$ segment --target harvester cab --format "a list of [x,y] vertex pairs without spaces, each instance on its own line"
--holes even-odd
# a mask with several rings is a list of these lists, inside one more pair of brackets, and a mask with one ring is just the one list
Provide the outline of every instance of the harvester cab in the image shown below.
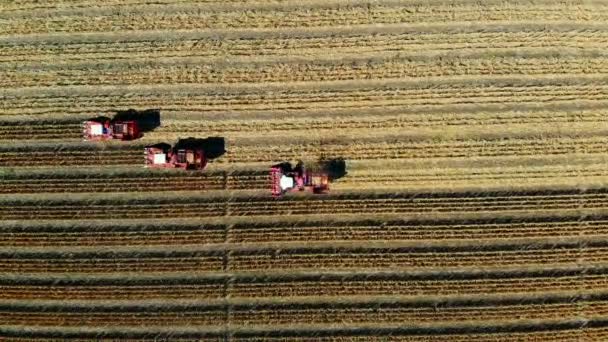
[[300,161],[294,168],[291,163],[287,162],[272,166],[270,171],[271,175],[271,192],[274,197],[279,197],[287,192],[298,191],[309,191],[315,194],[326,194],[329,190],[329,174],[323,170],[310,170],[305,167],[304,163]]
[[152,168],[179,168],[189,170],[200,170],[204,169],[207,163],[207,158],[204,147],[204,139],[189,138],[179,140],[172,148],[169,144],[163,143],[147,146],[145,148],[145,167]]

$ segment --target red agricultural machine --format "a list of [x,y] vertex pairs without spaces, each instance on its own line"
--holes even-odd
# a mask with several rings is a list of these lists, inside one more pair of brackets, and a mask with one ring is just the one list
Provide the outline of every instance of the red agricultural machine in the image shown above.
[[90,119],[83,122],[83,137],[85,141],[91,141],[118,140],[127,141],[137,139],[143,136],[143,132],[153,129],[160,125],[160,112],[156,110],[137,111],[131,109],[126,111],[119,111],[112,119],[102,116]]
[[300,191],[309,191],[315,194],[326,194],[329,190],[329,184],[330,174],[324,170],[311,170],[306,168],[301,160],[294,168],[291,163],[287,162],[272,166],[270,171],[271,181],[271,189],[273,197],[281,197],[285,192]]
[[194,138],[180,139],[173,147],[166,143],[161,143],[145,147],[145,167],[152,168],[179,168],[189,170],[203,170],[207,164],[208,160],[215,159],[225,153],[225,143],[224,138],[216,137],[202,139]]

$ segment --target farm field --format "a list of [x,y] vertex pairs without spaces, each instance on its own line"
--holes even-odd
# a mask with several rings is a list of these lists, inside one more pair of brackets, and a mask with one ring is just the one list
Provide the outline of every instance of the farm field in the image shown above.
[[[608,341],[608,4],[602,1],[494,0],[483,1],[411,0],[252,0],[111,0],[103,2],[88,0],[9,0],[0,2],[0,340],[21,341],[421,341]],[[298,160],[343,159],[347,173],[330,184],[330,194],[294,193],[276,199],[270,195],[270,165]],[[226,152],[211,160],[204,171],[144,169],[144,146],[189,137],[224,139]],[[161,125],[135,141],[87,142],[82,137],[82,120],[131,108],[160,110]]]

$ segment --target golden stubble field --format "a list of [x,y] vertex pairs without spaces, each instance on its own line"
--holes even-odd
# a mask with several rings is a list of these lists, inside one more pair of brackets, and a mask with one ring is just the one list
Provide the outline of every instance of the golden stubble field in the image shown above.
[[[54,1],[8,0],[0,2],[0,339],[20,341],[46,340],[383,341],[596,341],[608,339],[608,5],[601,1],[329,0],[290,1],[276,0],[229,1],[129,0],[62,0]],[[332,183],[330,196],[295,195],[273,200],[269,195],[268,167],[276,161],[344,157],[348,174]],[[227,153],[213,161],[203,173],[144,170],[143,145],[189,137],[225,137]],[[83,143],[80,122],[87,118],[129,108],[161,110],[161,127],[134,142]]]

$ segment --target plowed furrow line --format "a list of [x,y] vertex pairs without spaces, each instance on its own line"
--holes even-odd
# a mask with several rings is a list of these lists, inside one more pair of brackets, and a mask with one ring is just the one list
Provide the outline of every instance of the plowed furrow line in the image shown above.
[[233,201],[229,199],[223,199],[210,203],[205,202],[195,203],[163,203],[101,204],[85,204],[77,202],[67,206],[56,202],[43,202],[35,204],[17,203],[5,203],[0,209],[0,219],[65,219],[118,217],[123,218],[152,218],[179,215],[186,217],[231,216],[283,215],[306,214],[405,213],[503,211],[567,210],[601,208],[608,202],[607,194],[563,196],[494,197],[460,198],[422,198],[362,199],[358,200],[340,199],[296,201]]
[[63,32],[98,32],[109,31],[182,30],[238,28],[272,28],[315,27],[332,26],[410,23],[478,22],[513,21],[550,21],[557,20],[606,22],[608,18],[606,8],[602,6],[575,6],[571,4],[551,5],[538,4],[530,5],[514,5],[507,8],[493,4],[482,6],[461,5],[456,7],[443,5],[436,5],[429,8],[418,6],[405,9],[400,7],[390,7],[377,4],[369,4],[336,8],[303,8],[263,10],[209,12],[198,9],[190,9],[180,13],[165,13],[161,10],[156,13],[113,13],[94,17],[82,15],[67,15],[54,17],[50,22],[47,17],[31,18],[11,18],[6,20],[0,34],[8,35]]
[[0,46],[0,62],[5,62],[52,61],[60,59],[66,61],[104,61],[131,60],[135,58],[174,58],[197,57],[242,56],[316,56],[330,48],[335,54],[354,55],[365,53],[408,52],[427,53],[431,51],[438,52],[466,49],[471,50],[481,50],[485,49],[500,50],[524,47],[531,48],[589,48],[608,43],[608,36],[605,32],[580,30],[573,32],[559,32],[548,29],[543,31],[519,32],[506,32],[434,33],[390,34],[317,37],[237,39],[226,38],[219,41],[205,38],[197,39],[120,42],[100,42],[84,43],[64,42],[60,44],[44,43]]
[[438,76],[484,75],[539,74],[580,74],[592,69],[595,74],[608,73],[607,60],[599,58],[575,59],[529,59],[497,58],[489,60],[461,59],[444,61],[410,62],[395,62],[346,65],[336,64],[282,64],[252,68],[209,69],[201,66],[153,67],[144,68],[134,67],[123,69],[111,69],[63,70],[59,71],[38,69],[33,71],[21,70],[0,72],[0,87],[16,87],[72,85],[159,84],[211,83],[238,83],[332,81],[376,79],[415,78]]
[[156,95],[104,96],[93,97],[83,96],[66,98],[56,97],[8,97],[0,104],[3,114],[12,115],[43,113],[74,113],[75,100],[78,104],[79,110],[75,113],[102,111],[106,108],[123,107],[164,108],[166,112],[181,111],[192,111],[211,112],[265,110],[296,110],[347,109],[367,107],[380,107],[385,108],[405,106],[426,106],[456,104],[535,103],[581,100],[604,100],[608,94],[608,87],[602,85],[552,86],[502,87],[488,86],[475,89],[460,85],[453,88],[443,89],[439,88],[429,89],[360,90],[356,91],[308,93],[279,93],[205,96],[197,94],[169,96],[160,94]]

